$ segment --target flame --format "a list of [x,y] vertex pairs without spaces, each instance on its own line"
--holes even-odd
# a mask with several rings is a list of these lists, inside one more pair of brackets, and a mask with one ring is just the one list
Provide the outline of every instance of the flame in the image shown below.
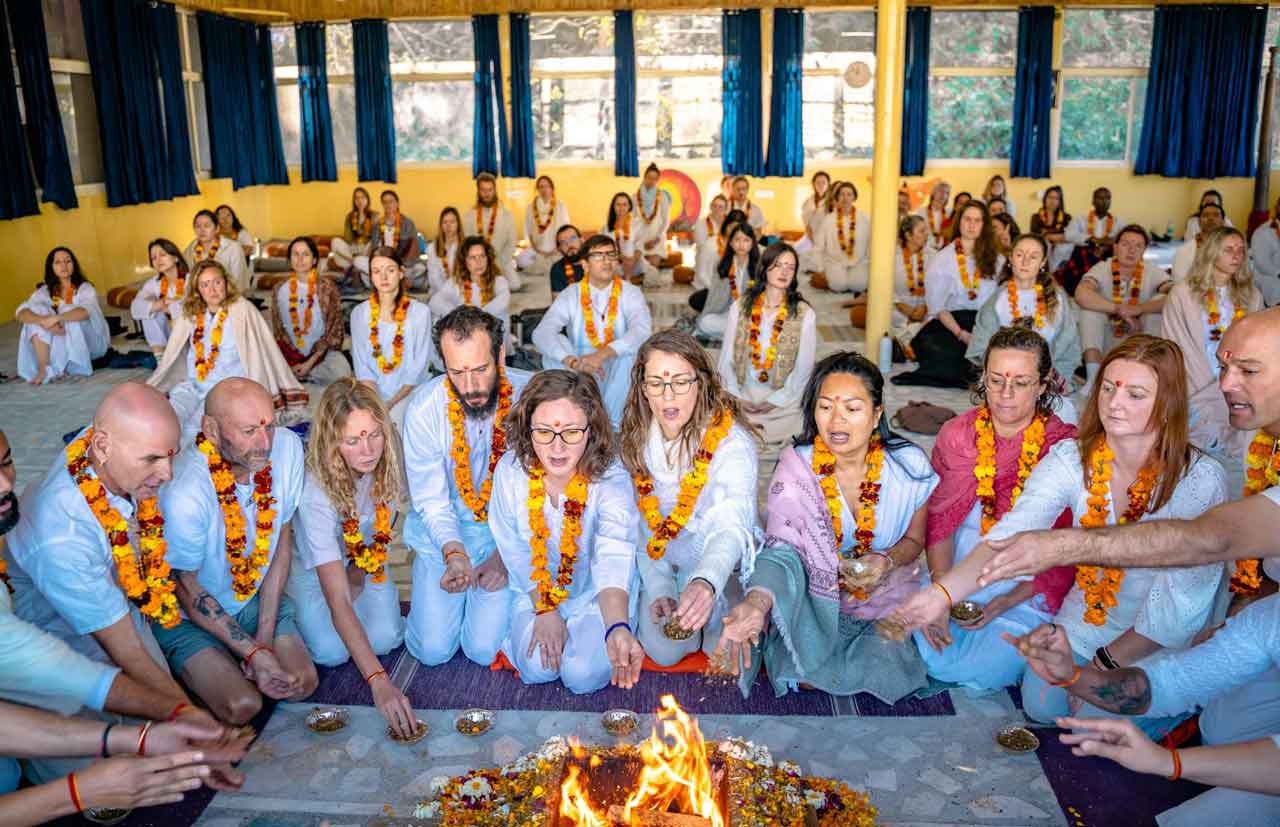
[[[725,820],[716,799],[705,743],[697,723],[686,714],[671,695],[664,695],[651,737],[639,746],[639,750],[644,766],[623,809],[623,823],[631,827],[641,825],[641,812],[669,812],[673,803],[681,813],[704,817],[714,827],[725,827]],[[579,827],[608,827],[612,822],[591,806],[584,784],[579,782],[580,770],[570,764],[568,777],[561,788],[560,815]],[[598,764],[597,756],[593,756],[592,767]]]

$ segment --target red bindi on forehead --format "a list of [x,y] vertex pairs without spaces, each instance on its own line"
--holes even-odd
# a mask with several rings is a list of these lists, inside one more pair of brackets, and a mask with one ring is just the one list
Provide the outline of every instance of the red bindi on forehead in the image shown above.
[[1234,353],[1230,350],[1223,350],[1222,355],[1223,361],[1230,361]]

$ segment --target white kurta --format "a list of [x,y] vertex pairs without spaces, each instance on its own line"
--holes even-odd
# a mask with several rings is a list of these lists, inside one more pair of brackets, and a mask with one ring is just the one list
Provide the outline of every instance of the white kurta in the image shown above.
[[454,267],[459,242],[455,242],[446,245],[443,258],[438,252],[434,242],[428,244],[426,255],[428,283],[432,292],[438,289],[438,285],[450,278]]
[[298,331],[295,327],[290,312],[290,295],[292,278],[286,280],[275,289],[274,298],[275,313],[280,320],[284,329],[290,336],[294,346],[303,356],[311,354],[316,343],[323,335],[326,329],[325,319],[320,301],[318,285],[315,294],[308,296],[307,279],[305,275],[298,279],[298,299],[297,320],[300,328],[306,324],[308,304],[312,307],[310,324],[302,332],[303,346],[299,347],[294,337]]
[[[901,344],[909,343],[925,322],[909,322],[906,316],[896,305],[900,304],[915,307],[925,304],[926,295],[912,295],[901,247],[895,256],[894,294],[893,299],[895,305],[891,317],[891,333]],[[936,253],[927,243],[921,252],[910,256],[911,279],[919,284],[921,289]],[[923,266],[917,269],[923,259]]]
[[[750,354],[735,354],[733,331],[736,331],[741,309],[741,302],[735,302],[730,309],[726,328],[727,334],[718,358],[717,369],[722,386],[731,394],[753,404],[768,403],[780,408],[798,407],[816,360],[817,333],[816,328],[816,313],[809,309],[802,321],[799,347],[794,368],[779,389],[773,389],[771,382],[760,382],[757,371],[749,364],[745,382],[740,384],[737,379],[735,364],[739,358],[750,359]],[[760,326],[762,336],[770,332],[777,310],[762,314]]]
[[709,215],[697,222],[694,229],[695,251],[695,275],[693,286],[694,290],[710,288],[716,276],[715,271],[721,256],[721,247],[725,245],[719,234],[719,228]]
[[177,279],[165,279],[164,297],[168,302],[162,309],[153,309],[153,303],[161,298],[161,276],[157,275],[149,279],[142,285],[130,306],[130,314],[133,319],[141,324],[147,344],[154,349],[162,348],[166,345],[173,322],[181,315],[183,294],[178,288]]
[[[560,678],[568,690],[579,693],[595,691],[608,683],[611,670],[605,647],[603,619],[596,599],[599,592],[613,587],[630,593],[635,572],[634,563],[638,514],[630,478],[620,463],[615,462],[601,478],[590,483],[582,516],[578,548],[567,599],[556,608],[569,628],[559,672],[543,667],[539,651],[526,655],[535,619],[535,607],[530,594],[534,590],[528,507],[528,477],[513,453],[507,453],[496,466],[489,523],[498,550],[507,568],[512,599],[512,623],[502,649],[526,683],[542,683]],[[564,517],[564,496],[554,507],[549,496],[544,500],[543,515],[548,529],[547,568],[554,580],[560,561],[559,547]]]
[[[532,334],[533,343],[544,359],[543,369],[563,368],[563,359],[570,356],[583,356],[594,352],[598,348],[588,339],[581,297],[581,286],[588,288],[596,333],[603,340],[612,288],[612,284],[597,289],[585,278],[579,286],[561,292],[542,318]],[[641,290],[625,280],[618,280],[621,286],[616,319],[613,326],[614,338],[608,345],[617,355],[604,365],[605,377],[600,384],[606,407],[616,428],[620,422],[630,384],[630,374],[637,350],[652,332],[651,315]]]
[[[545,275],[549,272],[551,265],[562,257],[556,245],[556,235],[560,227],[570,223],[567,205],[561,200],[554,197],[550,205],[539,196],[536,196],[526,208],[523,230],[529,246],[518,255],[519,266],[528,272],[539,275]],[[540,231],[539,223],[546,223]]]
[[[1121,340],[1114,335],[1114,326],[1107,314],[1089,310],[1081,307],[1079,311],[1079,321],[1081,344],[1084,349],[1096,349],[1105,354]],[[1158,295],[1160,287],[1170,281],[1169,273],[1158,267],[1144,265],[1138,303],[1145,303]],[[1102,297],[1109,300],[1113,298],[1111,258],[1097,263],[1086,273],[1081,283],[1088,280]],[[1141,332],[1159,336],[1161,331],[1162,319],[1161,313],[1149,313],[1141,317]],[[1126,304],[1129,300],[1130,278],[1122,278],[1120,295]]]
[[761,231],[766,225],[766,218],[760,206],[749,199],[745,204],[731,200],[730,205],[730,211],[735,210],[740,210],[747,215],[748,222],[759,240]]
[[[228,318],[222,329],[222,336],[217,358],[203,380],[197,376],[195,348],[189,340],[186,350],[186,379],[169,390],[169,400],[183,428],[183,444],[187,444],[199,429],[204,399],[214,386],[224,379],[235,377],[247,377],[247,372],[239,353],[234,326]],[[204,315],[204,349],[206,359],[211,355],[212,335],[215,326],[217,314],[206,311]]]
[[[1064,236],[1067,244],[1077,246],[1087,243],[1091,237],[1088,226],[1090,212],[1074,217],[1064,230]],[[1114,237],[1126,225],[1113,212],[1100,219],[1095,218],[1093,237],[1101,238]]]
[[[231,281],[240,293],[247,293],[250,287],[251,277],[247,260],[242,247],[235,240],[220,238],[215,242],[219,247],[212,257],[224,266]],[[209,251],[206,247],[204,258],[197,257],[196,252],[197,241],[193,238],[184,251],[184,258],[193,271],[200,261],[209,258]]]
[[924,218],[929,229],[929,245],[935,250],[940,250],[946,246],[943,227],[949,217],[950,213],[945,206],[931,211],[927,202],[916,210],[913,214]]
[[40,316],[52,316],[76,307],[86,310],[88,319],[64,323],[64,334],[57,335],[37,325],[23,324],[21,328],[18,361],[18,374],[25,380],[32,380],[39,373],[32,338],[38,338],[49,346],[49,362],[45,381],[65,375],[89,376],[93,371],[92,360],[104,355],[110,344],[110,332],[93,285],[86,281],[75,290],[70,307],[61,304],[55,311],[47,286],[42,284],[16,311],[25,310]]
[[[735,424],[719,445],[707,470],[707,481],[700,492],[693,513],[676,538],[668,543],[662,559],[652,560],[645,549],[652,535],[648,522],[641,514],[635,559],[641,580],[641,594],[633,624],[648,655],[660,664],[670,666],[698,648],[710,653],[718,643],[723,616],[731,607],[725,591],[736,568],[739,582],[744,590],[754,568],[758,532],[756,509],[758,465],[756,443],[749,433]],[[704,630],[685,641],[670,640],[651,619],[649,606],[660,597],[676,600],[694,578],[706,579],[715,592],[716,604]],[[675,455],[679,445],[665,440],[656,418],[651,423],[645,449],[645,461],[652,477],[661,512],[665,517],[675,508],[680,485],[693,463]]]
[[[462,211],[463,236],[482,235],[491,244],[495,251],[499,268],[507,279],[512,290],[520,290],[524,283],[517,273],[515,261],[515,251],[517,236],[516,224],[509,210],[499,203],[492,207],[472,207]],[[493,224],[492,233],[488,232],[491,220]]]
[[[978,279],[975,297],[969,298],[968,288],[961,281],[956,253],[956,241],[939,251],[926,270],[926,301],[929,311],[929,318],[933,318],[943,311],[978,310],[998,287],[992,278],[985,277]],[[966,268],[971,281],[978,274],[977,263],[974,256],[966,256]],[[998,273],[1003,267],[1004,256],[998,256],[995,269]]]
[[1194,261],[1199,246],[1194,235],[1185,240],[1175,253],[1171,268],[1172,279],[1176,283],[1185,282]]
[[[871,216],[867,211],[858,210],[855,205],[851,214],[841,214],[839,210],[829,213],[822,222],[817,234],[817,246],[821,253],[822,268],[831,290],[837,292],[864,292],[868,287]],[[852,235],[853,249],[851,256],[840,243],[840,234],[843,229],[846,245]]]
[[432,291],[428,303],[432,320],[438,320],[457,307],[465,304],[480,307],[486,312],[503,321],[504,325],[509,326],[510,287],[505,276],[498,275],[495,280],[493,296],[487,303],[483,303],[482,287],[476,282],[470,282],[470,296],[464,298],[462,289],[454,279],[448,278],[437,284],[432,283]]
[[[334,624],[316,568],[331,563],[341,563],[349,570],[341,523],[350,515],[339,515],[320,481],[307,472],[293,523],[295,554],[288,583],[288,592],[295,604],[296,622],[314,662],[324,666],[335,666],[347,661],[350,655]],[[404,627],[396,584],[389,576],[381,583],[374,583],[366,573],[362,589],[351,604],[375,655],[386,654],[402,642]],[[366,543],[372,542],[375,507],[372,497],[373,476],[367,475],[356,479],[355,502],[361,535]]]
[[615,240],[620,257],[627,258],[636,255],[643,240],[643,223],[632,210],[624,218],[617,222],[617,226],[603,227],[601,233]]
[[698,331],[704,335],[718,338],[724,335],[726,322],[730,305],[738,300],[749,284],[751,277],[750,259],[749,255],[740,257],[735,255],[730,264],[730,269],[726,277],[721,277],[718,265],[714,270],[702,310],[696,321]]
[[[374,382],[385,402],[407,385],[420,385],[429,378],[429,368],[434,356],[432,336],[432,315],[427,305],[411,298],[405,320],[403,333],[404,345],[402,359],[398,365],[388,373],[384,373],[374,356],[369,334],[371,306],[369,300],[362,303],[351,312],[350,324],[354,370],[357,379]],[[383,358],[389,363],[393,357],[393,345],[396,329],[395,321],[378,321],[378,338]],[[402,423],[408,399],[404,398],[394,407],[391,414],[397,425]]]
[[[207,457],[193,444],[184,448],[173,464],[173,479],[162,487],[158,504],[166,519],[165,535],[168,545],[166,559],[175,571],[195,571],[198,582],[231,615],[238,613],[249,601],[236,598],[226,552],[226,524],[209,471]],[[269,542],[268,561],[274,558],[282,529],[292,520],[302,494],[304,475],[304,451],[300,437],[286,428],[277,428],[273,436],[270,458],[275,517]],[[235,484],[235,496],[243,512],[249,546],[245,552],[246,559],[252,551],[256,535],[255,523],[258,511],[254,495],[255,486],[251,475],[247,482]],[[265,578],[270,562],[258,572]]]
[[[1193,215],[1188,218],[1185,228],[1183,238],[1188,239],[1193,238],[1200,233],[1201,229],[1200,222],[1198,215]],[[1223,220],[1224,227],[1235,227],[1230,218],[1224,215]]]
[[637,192],[635,202],[635,212],[637,220],[637,228],[640,234],[639,244],[643,255],[665,256],[666,252],[665,239],[670,222],[672,205],[671,196],[667,191],[655,188],[652,193],[654,199],[647,208],[641,197],[647,195],[642,187]]
[[1255,281],[1262,293],[1266,304],[1270,306],[1280,303],[1280,227],[1275,220],[1268,224],[1257,229],[1254,233],[1250,242],[1250,266],[1255,277]]
[[[1224,564],[1216,563],[1201,566],[1181,567],[1127,568],[1118,596],[1118,605],[1108,610],[1103,626],[1084,622],[1084,593],[1074,584],[1055,619],[1068,633],[1074,653],[1088,661],[1098,648],[1109,644],[1130,628],[1168,649],[1184,649],[1212,618],[1224,581]],[[1034,469],[1016,505],[989,531],[986,540],[1000,540],[1023,531],[1050,528],[1064,509],[1071,508],[1076,527],[1087,510],[1088,491],[1084,486],[1079,445],[1074,439],[1056,443]],[[1198,453],[1166,506],[1144,515],[1143,520],[1192,519],[1228,499],[1225,471],[1216,460]],[[1108,525],[1114,525],[1128,505],[1125,491],[1110,491]]]

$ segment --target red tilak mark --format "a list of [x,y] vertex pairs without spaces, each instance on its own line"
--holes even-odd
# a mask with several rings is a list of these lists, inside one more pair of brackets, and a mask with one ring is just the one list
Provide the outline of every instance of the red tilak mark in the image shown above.
[[1223,360],[1229,362],[1232,358],[1233,352],[1229,350],[1222,351],[1223,355]]

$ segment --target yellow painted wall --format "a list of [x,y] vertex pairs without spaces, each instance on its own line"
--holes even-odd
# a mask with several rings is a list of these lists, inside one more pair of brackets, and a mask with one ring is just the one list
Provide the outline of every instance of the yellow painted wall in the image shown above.
[[[9,318],[40,278],[44,257],[50,248],[61,243],[74,249],[100,292],[138,278],[135,268],[146,267],[146,243],[156,236],[168,236],[183,248],[191,238],[190,221],[197,209],[230,202],[252,234],[261,238],[288,237],[303,233],[338,233],[356,180],[355,167],[345,167],[337,182],[299,183],[298,169],[290,170],[293,186],[253,187],[234,192],[226,179],[201,181],[202,195],[135,207],[107,209],[103,193],[81,196],[79,209],[64,212],[45,204],[42,215],[0,223],[0,318]],[[1171,221],[1179,235],[1201,192],[1210,186],[1223,192],[1229,217],[1239,226],[1245,225],[1252,200],[1252,180],[1239,178],[1204,181],[1133,176],[1127,169],[1110,167],[1058,168],[1051,182],[1064,186],[1069,212],[1088,211],[1091,189],[1104,184],[1113,190],[1113,209],[1122,218],[1162,232]],[[405,165],[396,188],[404,211],[429,238],[433,236],[439,211],[448,204],[463,208],[475,202],[469,164]],[[619,190],[634,193],[639,180],[614,178],[611,162],[547,162],[538,169],[553,178],[574,222],[588,233],[603,225],[611,195]],[[807,179],[762,178],[753,181],[753,196],[775,228],[799,229],[799,207],[808,194]],[[930,166],[914,184],[942,177],[958,190],[979,194],[989,175],[1006,170],[980,166]],[[1010,180],[1009,187],[1023,228],[1039,204],[1038,193],[1049,181]],[[852,180],[861,192],[860,204],[870,203],[870,165],[812,164],[806,175],[822,167],[835,178]],[[717,191],[721,174],[718,160],[671,163],[701,185],[705,199]],[[523,178],[500,181],[500,195],[522,225],[524,210],[533,193],[533,182]],[[1272,197],[1280,195],[1280,175],[1272,175]],[[365,183],[375,199],[385,184]]]

